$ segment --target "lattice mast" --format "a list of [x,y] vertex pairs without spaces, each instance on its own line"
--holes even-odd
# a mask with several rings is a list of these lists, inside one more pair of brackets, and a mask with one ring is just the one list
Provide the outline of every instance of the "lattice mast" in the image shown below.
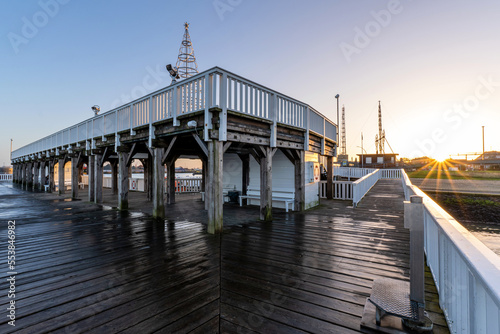
[[382,117],[381,104],[379,100],[378,111],[378,129],[379,127],[378,135],[376,135],[375,139],[376,153],[379,154],[385,154],[384,144],[385,138],[385,130],[382,129]]
[[182,42],[179,51],[178,59],[176,65],[180,78],[188,78],[198,73],[198,69],[195,56],[193,47],[189,33],[189,23],[186,22],[184,25],[185,29]]
[[340,154],[344,155],[348,154],[346,152],[346,136],[345,117],[345,109],[343,105],[342,107],[342,121],[341,134],[342,132],[341,139],[341,143]]

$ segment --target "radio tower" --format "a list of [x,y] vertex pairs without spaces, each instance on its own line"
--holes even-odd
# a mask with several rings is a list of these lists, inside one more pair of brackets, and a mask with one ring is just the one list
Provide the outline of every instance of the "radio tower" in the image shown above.
[[342,110],[342,116],[341,139],[341,143],[340,154],[342,155],[346,155],[346,136],[345,117],[345,109],[343,105]]
[[385,138],[385,130],[382,129],[382,118],[381,105],[379,100],[378,111],[378,123],[379,131],[378,135],[376,135],[375,139],[376,153],[385,154],[384,144]]
[[188,78],[198,73],[197,65],[193,47],[188,30],[189,26],[189,22],[184,24],[185,30],[179,51],[178,59],[176,65],[178,73],[181,78]]

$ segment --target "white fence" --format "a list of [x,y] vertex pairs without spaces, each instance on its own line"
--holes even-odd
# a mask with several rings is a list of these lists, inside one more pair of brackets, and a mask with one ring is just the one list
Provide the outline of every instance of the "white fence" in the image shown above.
[[425,248],[427,263],[432,273],[439,295],[440,306],[444,311],[451,333],[500,333],[500,257],[482,243],[418,188],[412,185],[406,174],[402,171],[402,179],[406,199],[415,194],[423,197],[424,207]]
[[375,169],[371,168],[363,168],[341,167],[334,167],[333,171],[333,175],[336,176],[344,177],[349,178],[360,178],[375,171]]
[[353,196],[352,198],[353,202],[353,206],[356,207],[357,205],[365,195],[377,182],[381,178],[382,172],[378,169],[374,171],[353,182]]
[[202,180],[203,179],[197,178],[192,178],[188,179],[176,179],[175,184],[175,192],[178,193],[192,193],[201,192]]
[[[206,119],[203,123],[205,140],[208,140],[208,130],[212,128],[211,117],[208,112],[210,108],[217,106],[223,110],[219,132],[219,140],[227,141],[227,110],[271,121],[274,133],[278,124],[282,124],[302,129],[308,129],[325,138],[336,141],[337,126],[320,113],[308,105],[218,67],[208,70],[140,98],[127,104],[106,112],[41,139],[20,148],[12,152],[12,160],[19,160],[45,152],[74,146],[78,143],[92,148],[95,139],[113,135],[117,138],[117,133],[129,131],[134,134],[135,129],[149,126],[149,139],[153,134],[153,123],[172,119],[175,126],[179,124],[177,117],[196,112],[203,111]],[[276,145],[276,136],[271,137],[271,146]]]
[[12,181],[13,179],[13,174],[0,174],[0,181]]

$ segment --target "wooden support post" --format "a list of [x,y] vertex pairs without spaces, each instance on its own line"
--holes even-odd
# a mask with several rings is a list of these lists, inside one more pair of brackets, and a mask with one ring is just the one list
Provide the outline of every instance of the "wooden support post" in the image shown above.
[[33,191],[33,175],[34,177],[33,168],[33,164],[31,161],[28,165],[28,181],[27,190]]
[[208,228],[207,230],[209,234],[221,233],[223,229],[223,179],[222,181],[223,173],[223,142],[216,140],[212,140],[208,142],[208,190],[205,195],[205,201],[208,202]]
[[209,210],[210,197],[211,191],[211,178],[209,174],[210,172],[209,162],[209,158],[207,156],[206,166],[204,171],[205,183],[205,199],[204,197],[205,210]]
[[175,156],[172,160],[169,159],[166,164],[167,170],[167,204],[174,204],[175,202]]
[[295,201],[294,206],[296,211],[304,211],[305,207],[305,152],[300,150],[296,150],[297,156],[294,164],[295,184]]
[[45,190],[46,180],[46,172],[45,167],[46,163],[44,160],[40,165],[40,188],[43,192]]
[[118,193],[118,169],[117,162],[115,161],[110,162],[112,174],[111,177],[112,185],[112,191],[113,195],[119,194]]
[[405,209],[411,209],[405,215],[410,221],[410,294],[410,300],[418,305],[418,310],[419,320],[424,320],[425,298],[425,281],[424,236],[424,217],[423,198],[420,196],[414,195],[410,197],[409,206],[405,205]]
[[33,190],[38,190],[40,185],[39,182],[39,162],[37,161],[36,160],[33,164]]
[[102,203],[103,199],[103,172],[102,155],[100,154],[95,154],[94,173],[94,202],[97,203]]
[[51,193],[55,191],[55,181],[54,176],[55,162],[54,160],[50,160],[49,163],[49,192]]
[[88,201],[90,202],[94,202],[95,200],[95,156],[93,155],[89,155],[88,160],[87,170],[88,174]]
[[65,193],[65,172],[64,170],[65,160],[64,158],[60,158],[58,161],[58,194],[60,195]]
[[206,182],[207,174],[206,176],[208,166],[207,165],[208,162],[206,158],[202,158],[202,176],[201,187],[201,191],[204,192],[206,191]]
[[[118,210],[128,210],[128,203],[129,181],[129,166],[126,164],[129,154],[125,152],[118,152],[118,160],[119,158],[118,165],[119,172],[118,193],[119,193],[118,200]],[[116,161],[112,166],[116,166]]]
[[266,147],[262,150],[265,152],[261,158],[260,169],[260,219],[266,221],[272,221],[272,158],[271,147]]
[[[248,154],[240,154],[237,156],[239,156],[242,162],[242,195],[247,195],[248,187],[250,180],[250,155]],[[242,200],[242,205],[247,205],[247,200],[246,198]]]
[[333,197],[333,157],[331,156],[327,156],[327,167],[326,165],[327,171],[327,183],[326,192],[327,190],[326,198],[328,199],[332,199]]
[[153,165],[153,217],[160,218],[165,218],[164,193],[164,175],[165,171],[163,163],[163,148],[154,148]]
[[72,198],[74,199],[78,198],[79,176],[78,159],[79,161],[78,157],[72,157],[71,160],[71,190]]

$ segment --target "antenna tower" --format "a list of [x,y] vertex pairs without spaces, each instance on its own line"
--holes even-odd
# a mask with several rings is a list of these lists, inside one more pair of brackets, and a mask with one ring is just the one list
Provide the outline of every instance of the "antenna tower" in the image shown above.
[[193,47],[190,37],[188,29],[190,24],[186,22],[184,25],[185,29],[182,42],[179,51],[178,59],[176,65],[178,73],[181,78],[188,78],[198,73],[197,65]]
[[343,105],[342,110],[342,125],[341,129],[342,133],[341,138],[341,143],[340,154],[345,155],[346,155],[346,136],[345,117],[345,109]]
[[379,100],[378,111],[378,125],[379,131],[375,138],[375,143],[377,154],[385,154],[384,144],[385,140],[385,130],[382,129],[382,118],[381,105]]

